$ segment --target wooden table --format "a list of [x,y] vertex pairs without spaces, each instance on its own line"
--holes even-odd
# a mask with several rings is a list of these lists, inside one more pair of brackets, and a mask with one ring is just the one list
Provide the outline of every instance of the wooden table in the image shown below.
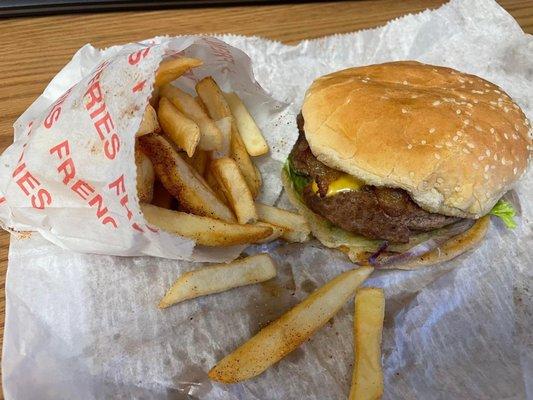
[[[1,79],[0,102],[0,152],[12,143],[12,125],[16,119],[34,100],[42,91],[50,80],[71,57],[78,48],[87,43],[100,47],[143,39],[158,35],[176,35],[194,33],[231,33],[263,36],[291,44],[306,39],[378,26],[398,16],[440,6],[444,0],[379,0],[371,1],[264,6],[250,6],[223,8],[207,8],[138,12],[108,13],[0,20],[0,75]],[[533,33],[533,2],[529,0],[501,0],[500,4],[515,17],[526,32]],[[4,294],[9,236],[3,230],[0,234],[0,336],[3,336],[5,303]]]

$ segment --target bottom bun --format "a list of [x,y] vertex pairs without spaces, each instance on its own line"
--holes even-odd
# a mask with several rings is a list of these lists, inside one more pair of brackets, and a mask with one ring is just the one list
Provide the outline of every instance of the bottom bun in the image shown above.
[[[349,232],[333,225],[327,220],[309,209],[303,202],[299,194],[295,191],[287,173],[284,168],[282,172],[282,182],[290,201],[308,222],[314,236],[326,247],[338,249],[347,254],[352,262],[360,264],[368,264],[369,257],[378,250],[383,241],[370,239]],[[408,260],[402,263],[384,266],[380,269],[397,269],[412,270],[450,260],[474,248],[485,237],[490,221],[489,215],[478,219],[471,228],[464,232],[451,238],[441,246],[417,258]],[[390,244],[386,250],[401,253],[431,238],[431,232],[416,235],[411,237],[409,243],[403,244]]]

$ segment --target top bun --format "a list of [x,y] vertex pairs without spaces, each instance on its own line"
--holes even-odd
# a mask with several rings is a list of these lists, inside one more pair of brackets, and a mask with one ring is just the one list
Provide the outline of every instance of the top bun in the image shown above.
[[500,198],[525,171],[530,157],[532,131],[529,122],[521,110],[503,90],[486,80],[451,69],[409,61],[388,63],[348,69],[327,75],[315,80],[306,93],[302,110],[305,134],[314,155],[325,164],[361,179],[371,185],[406,189],[417,204],[428,211],[467,218],[477,218],[488,213]]

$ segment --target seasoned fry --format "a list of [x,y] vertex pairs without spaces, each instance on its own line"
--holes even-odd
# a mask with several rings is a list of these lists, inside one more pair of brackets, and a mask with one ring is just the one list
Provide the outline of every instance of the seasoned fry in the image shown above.
[[373,269],[369,267],[363,267],[342,273],[317,290],[281,317],[264,328],[253,337],[219,362],[208,374],[211,379],[225,383],[234,383],[257,376],[269,367],[294,350],[335,315],[335,314],[354,293],[357,287],[369,276]]
[[154,184],[153,197],[151,203],[152,204],[159,207],[169,209],[174,209],[174,204],[178,202],[165,188],[159,180],[155,180]]
[[152,201],[154,185],[155,175],[153,166],[150,160],[142,151],[137,145],[135,148],[135,160],[137,173],[136,184],[137,191],[138,197],[140,202],[146,202],[148,203]]
[[201,176],[188,164],[181,157],[170,143],[162,136],[155,134],[150,134],[142,136],[138,139],[142,150],[148,155],[152,162],[157,176],[165,187],[179,202],[180,209],[199,215],[211,217],[231,222],[235,221],[235,217],[230,209],[218,199]]
[[269,227],[273,229],[273,233],[269,236],[265,238],[255,242],[257,244],[268,243],[273,241],[279,238],[283,235],[284,231],[281,227],[264,222],[259,221],[254,224],[256,225]]
[[209,161],[209,153],[205,151],[201,150],[196,150],[193,156],[191,157],[184,158],[186,162],[190,164],[201,176],[205,175],[206,168]]
[[252,225],[242,225],[233,223],[229,223],[212,218],[199,216],[182,212],[169,210],[148,204],[142,204],[141,208],[145,218],[148,222],[168,232],[194,240],[198,244],[208,246],[228,246],[253,243],[267,237],[272,234],[273,230],[269,227]]
[[385,300],[383,290],[376,288],[362,288],[357,291],[355,302],[354,327],[354,339],[355,361],[353,371],[352,384],[349,397],[350,400],[373,400],[380,399],[383,394],[383,375],[381,365],[381,344],[384,316]]
[[192,157],[200,140],[200,133],[199,128],[196,123],[185,116],[166,98],[163,96],[160,100],[157,114],[164,133],[168,136],[177,147],[184,150],[190,158]]
[[192,68],[202,65],[203,63],[201,60],[193,58],[184,57],[169,59],[162,62],[161,63],[156,73],[154,87],[160,87],[169,83],[175,80],[182,75],[188,71]]
[[231,117],[227,117],[222,119],[215,121],[216,126],[218,127],[221,134],[221,144],[220,149],[212,152],[212,158],[215,159],[225,157],[229,157],[230,155],[231,135],[231,131],[232,121]]
[[[232,121],[231,131],[230,154],[232,158],[236,161],[250,189],[255,199],[259,193],[261,182],[261,178],[251,160],[237,129],[236,124]],[[208,110],[209,114],[214,120],[218,120],[229,117],[233,118],[231,110],[224,97],[220,89],[214,80],[210,77],[206,77],[196,84],[196,90],[203,103]]]
[[165,85],[160,90],[160,95],[166,98],[179,110],[186,116],[198,125],[200,132],[200,141],[198,145],[201,150],[209,151],[212,150],[219,150],[221,147],[221,133],[213,120],[209,117],[207,113],[192,96],[176,87],[169,85]]
[[209,114],[213,120],[219,120],[228,117],[232,117],[231,110],[224,97],[222,92],[217,84],[212,77],[207,77],[196,83],[196,91],[203,104],[207,109]]
[[229,205],[229,201],[228,200],[225,196],[225,194],[218,182],[214,174],[213,173],[212,168],[210,168],[208,163],[207,169],[206,167],[205,178],[206,182],[208,185],[213,191],[218,199],[223,203],[227,205]]
[[160,127],[155,109],[149,104],[148,104],[143,115],[140,125],[136,134],[137,137],[153,132],[157,133],[160,131]]
[[180,276],[168,291],[158,305],[159,308],[165,308],[182,301],[202,296],[225,291],[238,287],[257,283],[269,280],[276,276],[276,266],[270,256],[266,254],[261,254],[248,257],[226,264],[217,264],[190,271]]
[[250,189],[254,198],[255,199],[259,194],[262,182],[260,173],[251,160],[249,155],[236,128],[232,125],[231,138],[230,153],[232,158],[237,162]]
[[259,203],[256,203],[256,208],[259,220],[282,227],[285,231],[282,237],[286,240],[292,242],[304,242],[309,239],[311,231],[307,222],[301,215],[271,206]]
[[267,144],[259,128],[242,101],[235,93],[232,92],[223,94],[231,110],[239,133],[247,151],[252,156],[259,156],[267,153],[269,149]]
[[235,161],[230,158],[221,158],[210,163],[213,174],[217,181],[225,196],[228,200],[237,218],[237,221],[242,224],[253,223],[257,221],[257,214],[254,201],[251,193]]

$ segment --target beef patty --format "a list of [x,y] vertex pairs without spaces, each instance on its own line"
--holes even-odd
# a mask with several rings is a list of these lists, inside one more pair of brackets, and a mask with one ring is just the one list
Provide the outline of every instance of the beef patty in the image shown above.
[[419,207],[410,197],[406,190],[366,185],[359,190],[342,192],[331,196],[326,197],[329,184],[339,178],[343,173],[333,169],[320,162],[312,153],[303,132],[303,121],[299,115],[298,125],[300,132],[300,136],[290,155],[292,165],[297,173],[310,176],[317,184],[318,192],[313,191],[310,184],[305,187],[302,194],[305,202],[313,211],[329,220],[333,224],[351,232],[359,234],[369,238],[386,240],[399,243],[407,243],[410,236],[419,232],[437,229],[459,220],[459,218],[428,212]]

